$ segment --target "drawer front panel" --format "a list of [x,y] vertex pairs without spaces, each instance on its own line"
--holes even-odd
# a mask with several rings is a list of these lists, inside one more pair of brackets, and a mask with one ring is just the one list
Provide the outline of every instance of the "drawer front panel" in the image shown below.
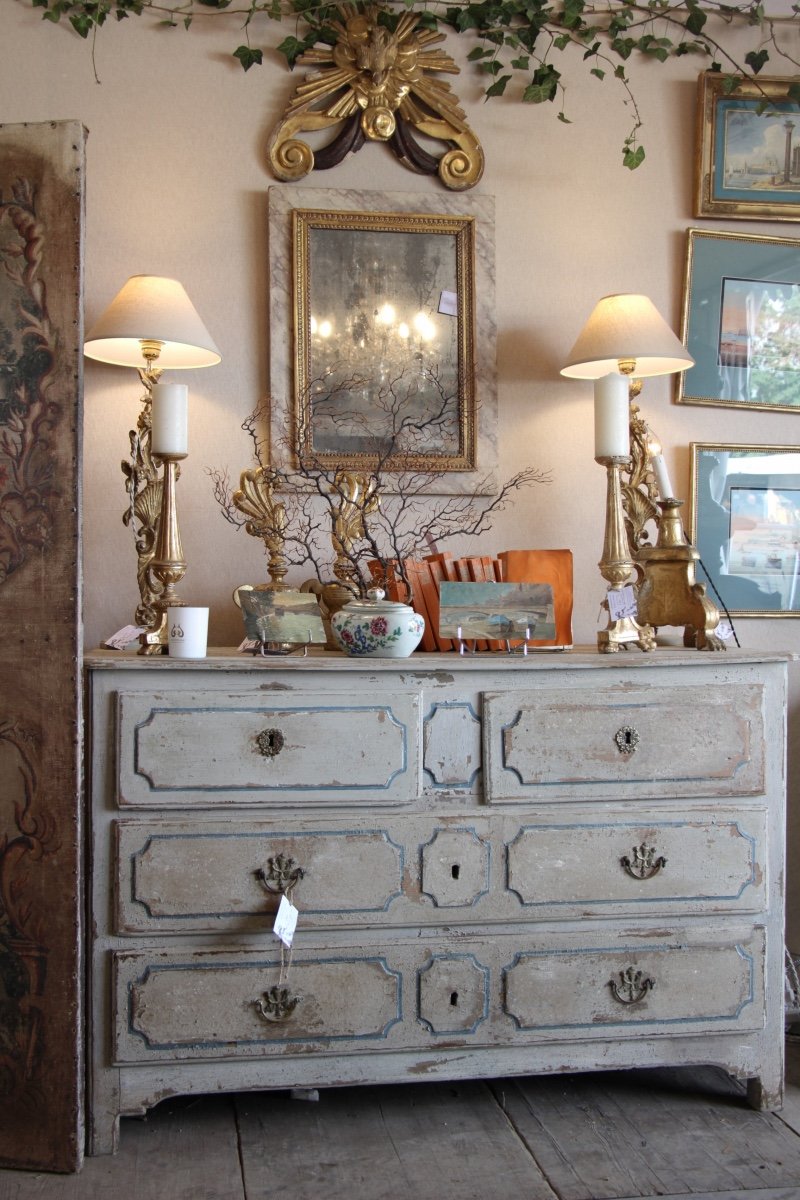
[[683,812],[666,819],[651,809],[628,821],[620,805],[598,822],[596,805],[570,806],[568,821],[546,820],[547,805],[528,823],[496,810],[479,817],[454,814],[447,823],[419,815],[396,815],[380,824],[365,815],[348,820],[328,815],[318,824],[307,817],[279,824],[238,818],[227,821],[128,818],[113,822],[116,863],[114,931],[120,935],[218,932],[262,934],[271,930],[281,893],[289,893],[306,928],[435,926],[456,919],[464,925],[602,916],[760,912],[766,907],[765,811],[720,809],[712,822]]
[[738,944],[693,947],[652,945],[617,946],[597,951],[582,949],[566,953],[542,951],[520,954],[505,970],[504,1009],[521,1030],[566,1032],[571,1029],[579,1030],[621,1027],[662,1028],[684,1033],[697,1023],[753,1030],[762,1028],[764,1016],[761,951]]
[[696,911],[732,910],[758,912],[765,906],[766,868],[766,812],[754,809],[735,817],[720,815],[713,823],[686,818],[668,821],[610,822],[534,823],[522,826],[507,850],[508,886],[526,907],[535,908],[550,905],[624,905],[630,913],[644,906],[685,902]]
[[300,1052],[335,1054],[436,1047],[530,1045],[545,1041],[595,1041],[600,1038],[724,1033],[759,1030],[764,1022],[764,931],[728,925],[724,933],[655,929],[626,937],[611,930],[543,936],[504,934],[463,937],[455,951],[443,951],[439,934],[373,939],[375,944],[297,947],[290,966],[283,974],[278,950],[262,952],[189,950],[114,953],[114,1059],[116,1063],[216,1059],[244,1059]]
[[334,1043],[380,1042],[401,1018],[400,977],[379,954],[361,957],[330,954],[293,963],[282,982],[279,956],[269,955],[246,962],[226,961],[226,955],[196,953],[181,961],[147,962],[145,955],[116,960],[117,996],[125,998],[118,1010],[122,1018],[117,1025],[114,1054],[117,1062],[140,1062],[165,1053],[172,1058],[247,1057],[268,1047],[322,1039]]
[[367,692],[326,696],[317,702],[296,698],[277,702],[260,697],[213,693],[117,694],[119,798],[120,806],[217,806],[227,804],[258,804],[287,809],[301,803],[362,805],[411,803],[419,794],[419,694],[412,692],[393,692],[391,698]]
[[117,932],[217,929],[222,920],[235,927],[242,918],[258,918],[248,926],[270,931],[281,895],[288,892],[306,919],[347,914],[362,923],[384,913],[403,892],[404,848],[393,842],[385,829],[323,829],[292,833],[257,823],[212,825],[123,821],[116,824],[119,883],[117,911]]
[[484,702],[485,761],[487,772],[487,799],[491,802],[524,802],[533,797],[555,799],[592,795],[609,798],[682,796],[755,795],[764,790],[763,686],[727,683],[723,686],[643,687],[629,686],[595,689],[570,689],[486,694]]

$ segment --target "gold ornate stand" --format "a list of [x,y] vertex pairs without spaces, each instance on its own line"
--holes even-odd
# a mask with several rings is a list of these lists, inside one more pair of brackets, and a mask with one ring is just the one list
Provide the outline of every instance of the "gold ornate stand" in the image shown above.
[[140,655],[166,654],[168,648],[167,621],[167,608],[184,605],[175,591],[175,586],[184,576],[187,564],[184,558],[177,519],[176,486],[178,463],[186,454],[160,455],[164,468],[161,496],[161,507],[155,545],[149,569],[160,584],[160,593],[152,600],[159,617],[158,623],[140,636]]
[[715,634],[720,620],[719,610],[705,595],[705,585],[696,581],[696,564],[699,560],[699,553],[686,542],[680,516],[681,500],[667,499],[659,502],[660,515],[657,545],[643,547],[636,556],[643,573],[638,592],[638,610],[640,619],[658,627],[684,625],[684,645],[701,650],[725,650],[724,642]]
[[[605,466],[607,473],[607,488],[605,533],[602,558],[598,564],[602,576],[610,585],[610,590],[619,593],[632,579],[635,569],[629,546],[622,501],[621,471],[631,463],[629,457],[599,457],[596,461]],[[607,599],[603,605],[609,609],[609,622],[607,628],[598,632],[598,650],[604,653],[615,653],[633,644],[643,651],[655,649],[654,630],[648,625],[643,625],[633,616],[613,618]]]

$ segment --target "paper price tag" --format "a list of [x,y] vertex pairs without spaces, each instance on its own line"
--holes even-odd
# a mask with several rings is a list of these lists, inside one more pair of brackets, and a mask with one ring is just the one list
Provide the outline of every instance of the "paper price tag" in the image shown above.
[[635,617],[637,613],[637,607],[634,589],[631,585],[626,585],[621,590],[610,589],[607,594],[609,613],[612,621],[626,617]]
[[298,919],[299,910],[283,895],[280,902],[273,929],[274,933],[287,948],[291,947]]
[[138,638],[141,634],[145,632],[145,627],[139,627],[131,625],[126,625],[110,637],[104,641],[104,646],[108,648],[122,650]]
[[734,635],[734,631],[731,625],[728,621],[723,619],[719,623],[714,632],[719,639],[724,640],[730,640]]

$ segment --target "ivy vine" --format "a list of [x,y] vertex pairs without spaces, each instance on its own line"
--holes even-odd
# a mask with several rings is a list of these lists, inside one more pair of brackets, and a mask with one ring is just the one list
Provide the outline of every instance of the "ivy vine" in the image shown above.
[[[421,23],[429,27],[447,27],[476,41],[467,57],[484,77],[486,98],[511,95],[528,104],[556,103],[558,119],[569,125],[566,84],[559,66],[558,52],[577,52],[591,75],[600,81],[611,77],[620,84],[633,121],[622,145],[623,166],[635,170],[646,156],[638,135],[643,123],[628,73],[628,61],[636,54],[660,63],[690,54],[703,57],[705,67],[725,75],[724,90],[732,91],[741,76],[755,78],[771,60],[800,71],[800,64],[787,47],[797,47],[800,30],[800,3],[793,3],[785,16],[768,16],[760,0],[731,3],[713,0],[617,0],[387,0],[379,18],[390,27],[404,9],[421,10]],[[332,22],[340,18],[339,6],[323,0],[29,0],[33,7],[43,9],[43,20],[57,23],[64,17],[78,35],[94,43],[99,29],[111,18],[121,21],[134,16],[151,15],[160,26],[190,28],[196,19],[221,16],[238,20],[246,40],[231,52],[245,71],[263,63],[264,50],[254,43],[259,20],[294,23],[294,30],[274,47],[292,68],[305,51],[320,43],[333,45],[338,38]],[[727,33],[736,28],[749,30],[752,45],[740,61],[726,48]],[[787,97],[800,103],[800,84],[791,84]]]

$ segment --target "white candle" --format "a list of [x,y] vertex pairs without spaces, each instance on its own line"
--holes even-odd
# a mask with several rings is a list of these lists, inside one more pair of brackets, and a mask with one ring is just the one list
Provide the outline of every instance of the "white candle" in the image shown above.
[[152,391],[151,426],[151,450],[154,455],[162,455],[185,456],[188,452],[188,387],[183,384],[155,384]]
[[662,455],[660,453],[652,456],[650,462],[656,481],[660,498],[662,500],[671,499],[675,498],[667,468]]
[[616,457],[628,457],[630,453],[630,443],[629,424],[630,419],[629,402],[629,387],[627,377],[615,372],[594,380],[595,458]]

